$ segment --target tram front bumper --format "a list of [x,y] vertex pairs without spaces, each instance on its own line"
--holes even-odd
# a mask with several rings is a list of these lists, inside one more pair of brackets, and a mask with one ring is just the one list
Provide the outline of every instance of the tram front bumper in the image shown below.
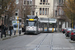
[[26,33],[36,33],[36,31],[26,31]]

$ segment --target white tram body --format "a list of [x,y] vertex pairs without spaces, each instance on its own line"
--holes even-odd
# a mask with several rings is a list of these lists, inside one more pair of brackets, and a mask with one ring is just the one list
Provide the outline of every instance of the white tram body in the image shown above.
[[54,18],[39,18],[39,27],[41,30],[39,31],[44,32],[55,32],[56,30],[57,24],[57,20]]

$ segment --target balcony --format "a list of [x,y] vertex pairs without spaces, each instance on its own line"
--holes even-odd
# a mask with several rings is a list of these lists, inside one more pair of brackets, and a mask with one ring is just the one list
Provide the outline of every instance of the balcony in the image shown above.
[[59,3],[57,7],[63,7],[63,3]]
[[66,19],[66,16],[64,15],[59,15],[58,14],[57,19]]

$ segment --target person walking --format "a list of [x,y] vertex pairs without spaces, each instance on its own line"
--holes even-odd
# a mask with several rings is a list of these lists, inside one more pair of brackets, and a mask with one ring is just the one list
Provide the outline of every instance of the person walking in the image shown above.
[[0,25],[0,38],[1,36],[1,23]]
[[10,36],[12,35],[13,26],[11,25],[9,26]]
[[6,23],[5,30],[5,32],[8,36],[8,27]]
[[2,23],[1,28],[1,38],[3,38],[3,34],[4,34],[6,38],[5,27]]
[[14,27],[14,35],[16,35],[16,31],[17,25],[13,25]]

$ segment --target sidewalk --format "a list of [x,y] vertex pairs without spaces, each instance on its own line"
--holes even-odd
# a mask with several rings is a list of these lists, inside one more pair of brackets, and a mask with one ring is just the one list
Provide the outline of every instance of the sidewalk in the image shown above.
[[21,32],[21,35],[19,35],[18,31],[15,36],[14,33],[10,36],[10,34],[6,35],[6,36],[5,38],[3,34],[3,38],[1,38],[1,31],[0,33],[0,41],[8,39],[15,37],[24,35],[24,32]]

